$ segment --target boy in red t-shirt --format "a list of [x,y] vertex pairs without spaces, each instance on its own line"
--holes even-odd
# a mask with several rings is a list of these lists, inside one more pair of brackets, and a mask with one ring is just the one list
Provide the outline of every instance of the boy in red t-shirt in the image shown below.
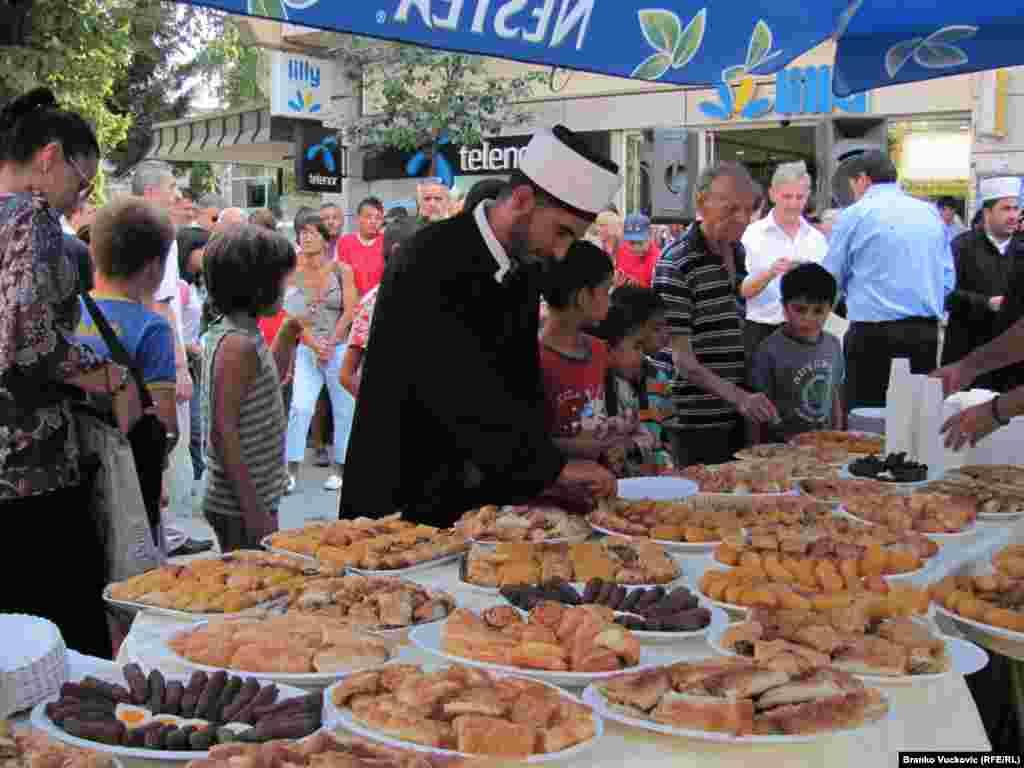
[[541,334],[540,355],[544,386],[546,421],[556,443],[570,459],[577,458],[601,460],[611,446],[605,423],[604,385],[608,362],[608,349],[605,343],[584,333],[602,321],[608,312],[614,265],[602,249],[586,241],[576,241],[570,247],[564,259],[550,264],[543,293],[549,307],[548,316]]
[[380,283],[384,270],[383,240],[381,234],[384,212],[382,201],[374,197],[368,197],[361,201],[357,209],[357,219],[358,231],[345,235],[338,240],[336,261],[347,264],[352,268],[360,298]]

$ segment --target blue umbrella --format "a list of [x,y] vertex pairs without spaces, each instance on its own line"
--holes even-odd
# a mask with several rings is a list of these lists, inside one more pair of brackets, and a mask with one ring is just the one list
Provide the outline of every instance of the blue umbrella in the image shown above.
[[1024,49],[1018,42],[1024,32],[1024,2],[970,3],[930,0],[717,0],[362,0],[178,0],[235,13],[277,19],[311,27],[552,66],[679,85],[734,85],[750,75],[774,73],[803,53],[830,38],[838,40],[833,82],[835,95],[844,96],[882,86],[1023,63]]

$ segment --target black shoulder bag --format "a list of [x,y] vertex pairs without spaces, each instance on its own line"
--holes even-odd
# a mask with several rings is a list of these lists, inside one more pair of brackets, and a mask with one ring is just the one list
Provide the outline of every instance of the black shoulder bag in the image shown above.
[[168,433],[164,425],[153,412],[154,402],[145,382],[141,371],[120,341],[96,303],[87,293],[82,293],[81,297],[108,347],[112,361],[129,369],[138,387],[143,414],[126,436],[131,446],[137,474],[154,540],[159,542],[160,506],[163,474],[168,444]]

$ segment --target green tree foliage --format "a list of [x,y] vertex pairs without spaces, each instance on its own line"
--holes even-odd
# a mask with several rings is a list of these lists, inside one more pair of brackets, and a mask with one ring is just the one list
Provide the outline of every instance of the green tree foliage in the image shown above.
[[529,120],[529,114],[520,104],[531,96],[536,84],[546,79],[542,73],[530,73],[511,79],[491,76],[482,57],[433,50],[402,44],[369,41],[347,36],[336,53],[345,60],[354,77],[361,77],[367,98],[365,114],[346,121],[339,130],[349,144],[366,147],[392,147],[408,151],[432,146],[443,132],[453,144],[473,145],[505,128],[523,125]]
[[267,80],[267,53],[258,47],[246,43],[238,26],[232,16],[222,18],[222,24],[218,34],[210,38],[196,57],[192,65],[195,71],[203,76],[209,84],[213,86],[220,101],[228,108],[238,108],[254,102],[266,101],[270,95],[266,92]]

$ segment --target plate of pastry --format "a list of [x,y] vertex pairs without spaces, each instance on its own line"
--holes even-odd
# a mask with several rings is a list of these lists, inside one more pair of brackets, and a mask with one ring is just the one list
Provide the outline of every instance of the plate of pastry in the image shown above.
[[343,675],[382,664],[395,657],[398,651],[396,644],[378,636],[356,630],[338,619],[290,613],[261,619],[234,619],[199,623],[185,628],[177,628],[165,634],[160,647],[174,662],[188,668],[213,672],[223,669],[234,675],[255,675],[274,682],[306,688],[324,688]]
[[328,618],[357,629],[389,637],[401,636],[412,626],[444,619],[455,606],[455,599],[443,590],[427,587],[411,580],[388,576],[367,576],[353,573],[342,576],[330,576],[311,580],[294,593],[288,607],[288,613]]
[[995,553],[989,562],[970,562],[931,586],[930,593],[936,612],[951,619],[960,627],[967,627],[980,633],[1016,643],[1024,643],[1024,544],[1011,544]]
[[446,622],[417,628],[410,633],[410,642],[422,650],[451,662],[525,677],[561,686],[581,688],[598,679],[608,677],[630,668],[639,668],[668,660],[665,654],[642,644],[631,631],[614,622],[614,611],[604,606],[568,607],[549,601],[525,617],[518,609],[506,604],[492,606],[479,614],[463,609],[456,609]]
[[868,432],[832,430],[823,430],[804,433],[797,435],[790,440],[790,444],[799,447],[841,448],[854,455],[866,455],[883,453],[885,448],[884,436]]
[[748,495],[772,495],[791,494],[796,485],[792,469],[792,465],[786,462],[765,460],[756,462],[748,461],[737,461],[714,465],[692,465],[679,470],[680,475],[697,483],[701,494]]
[[713,742],[763,744],[806,742],[861,730],[892,716],[892,707],[886,694],[868,686],[849,673],[821,666],[797,675],[732,657],[716,657],[619,675],[591,684],[584,692],[582,700],[607,719],[654,732]]
[[293,687],[227,675],[223,670],[212,674],[197,670],[191,677],[164,674],[153,668],[146,676],[137,664],[128,664],[120,675],[114,671],[64,684],[60,692],[35,706],[31,713],[31,724],[61,742],[129,759],[183,761],[205,757],[212,746],[242,739],[254,743],[286,738],[301,739],[322,728],[323,693],[310,693]]
[[340,725],[360,735],[397,747],[452,757],[513,759],[529,763],[545,763],[577,757],[591,747],[603,735],[603,723],[593,710],[568,693],[551,684],[467,666],[430,664],[392,664],[350,676],[325,691],[325,717],[332,726]]
[[795,674],[800,674],[814,667],[829,667],[850,673],[864,681],[876,684],[923,684],[956,674],[972,674],[987,665],[987,654],[972,643],[942,635],[925,619],[886,615],[885,604],[865,601],[849,610],[821,612],[815,611],[791,611],[757,608],[751,610],[746,621],[711,631],[708,642],[716,652],[745,659]]
[[1024,467],[1013,465],[967,465],[948,472],[940,479],[928,483],[924,490],[970,499],[975,503],[979,518],[987,521],[1012,522],[1024,515]]
[[573,543],[585,541],[592,533],[591,527],[585,518],[555,507],[546,506],[509,505],[504,506],[488,505],[465,513],[456,524],[472,544],[495,546],[500,542]]
[[679,564],[658,544],[644,539],[625,539],[617,536],[574,544],[536,544],[528,542],[503,542],[493,548],[476,546],[471,548],[460,569],[462,583],[496,590],[502,586],[546,583],[555,579],[571,582],[583,582],[598,578],[620,584],[635,585],[668,584],[679,578],[681,572]]
[[124,764],[118,758],[108,754],[101,754],[93,749],[74,746],[58,741],[40,729],[19,727],[15,729],[10,720],[0,719],[0,755],[6,768],[29,768],[47,766],[58,766],[62,768],[124,768]]
[[977,516],[977,508],[974,502],[967,498],[931,492],[922,489],[907,495],[894,495],[884,494],[855,496],[844,501],[840,508],[844,514],[860,521],[884,526],[895,532],[922,534],[929,537],[935,536],[938,541],[943,537],[959,534],[969,535],[975,532]]
[[193,620],[231,615],[260,614],[286,603],[291,589],[302,585],[318,571],[307,562],[299,559],[258,550],[241,550],[217,557],[198,558],[184,564],[168,564],[128,579],[108,585],[103,592],[104,599],[111,604],[133,610],[143,610]]

